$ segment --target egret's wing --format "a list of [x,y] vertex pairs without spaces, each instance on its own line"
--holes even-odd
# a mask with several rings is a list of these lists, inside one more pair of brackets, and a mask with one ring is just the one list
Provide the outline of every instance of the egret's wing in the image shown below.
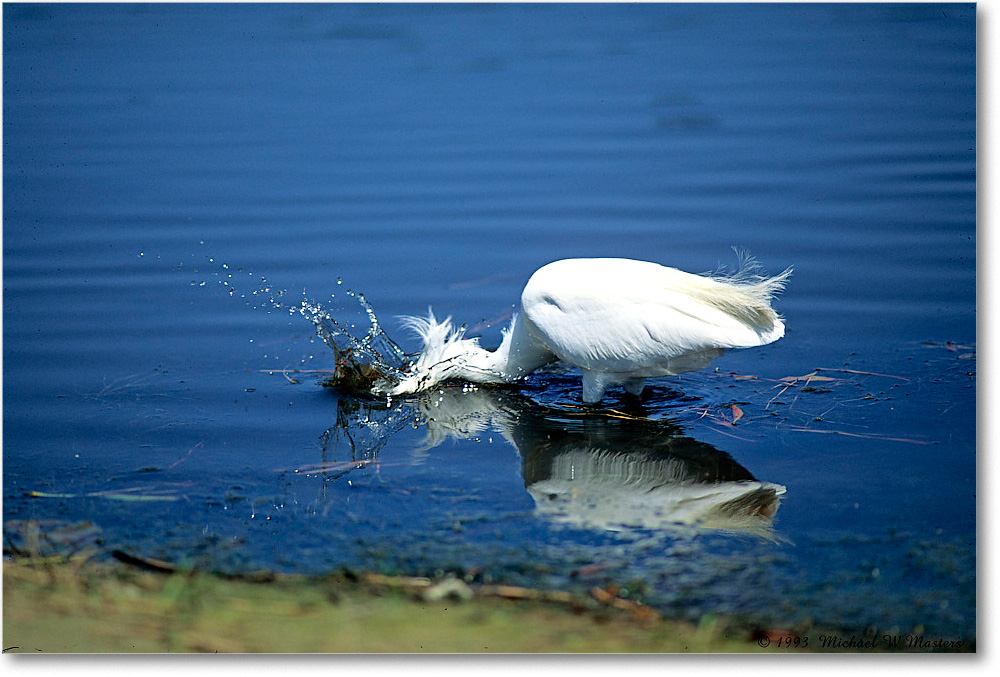
[[522,309],[541,339],[564,361],[592,370],[610,372],[632,372],[690,354],[721,349],[756,346],[774,341],[783,334],[784,326],[764,300],[736,285],[649,263],[616,259],[575,259],[556,262],[540,269],[530,280],[522,295]]

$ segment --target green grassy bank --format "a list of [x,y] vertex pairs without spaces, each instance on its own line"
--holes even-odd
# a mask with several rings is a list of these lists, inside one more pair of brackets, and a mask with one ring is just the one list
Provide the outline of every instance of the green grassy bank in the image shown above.
[[461,652],[763,652],[761,636],[714,618],[705,619],[699,626],[660,618],[649,609],[615,596],[614,591],[595,589],[588,597],[500,586],[470,587],[458,581],[433,582],[423,579],[370,575],[318,577],[266,576],[258,580],[226,578],[206,573],[158,573],[119,563],[97,564],[83,560],[55,560],[23,559],[3,563],[3,648],[9,652]]

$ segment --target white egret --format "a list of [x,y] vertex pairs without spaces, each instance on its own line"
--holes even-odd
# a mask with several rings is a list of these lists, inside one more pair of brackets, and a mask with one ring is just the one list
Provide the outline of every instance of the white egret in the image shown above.
[[514,316],[495,352],[482,348],[476,338],[464,338],[463,330],[454,328],[450,317],[439,323],[431,311],[427,318],[411,317],[404,321],[423,339],[423,350],[388,394],[420,393],[449,378],[478,383],[511,383],[557,359],[582,369],[583,401],[597,403],[610,385],[622,385],[629,394],[640,395],[647,378],[674,375],[702,368],[727,349],[765,345],[783,337],[785,326],[769,303],[791,275],[791,268],[771,278],[758,275],[756,263],[747,259],[736,273],[728,275],[696,275],[654,263],[627,259],[564,259],[543,266],[530,277],[521,295],[520,312]]

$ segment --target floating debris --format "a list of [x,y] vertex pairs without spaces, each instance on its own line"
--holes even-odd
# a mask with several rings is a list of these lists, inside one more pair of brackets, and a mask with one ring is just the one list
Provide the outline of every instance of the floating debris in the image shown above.
[[28,491],[27,496],[34,498],[72,499],[77,498],[99,498],[122,501],[135,501],[139,502],[148,501],[174,501],[180,498],[177,494],[165,493],[170,490],[161,490],[157,489],[149,490],[143,487],[134,487],[117,491],[101,491],[78,494],[68,493],[55,493],[36,491]]

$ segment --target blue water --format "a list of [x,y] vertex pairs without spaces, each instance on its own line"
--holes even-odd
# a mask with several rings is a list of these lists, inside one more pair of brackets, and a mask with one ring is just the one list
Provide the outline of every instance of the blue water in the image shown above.
[[[49,5],[3,4],[3,504],[6,550],[20,547],[26,521],[96,524],[102,554],[117,549],[213,569],[321,572],[347,567],[581,590],[609,582],[669,615],[694,618],[714,611],[766,625],[914,631],[946,639],[972,640],[976,633],[976,18],[974,5]],[[653,381],[638,404],[612,390],[598,413],[579,409],[578,374],[557,369],[535,375],[519,390],[463,392],[461,385],[387,406],[319,385],[334,356],[295,307],[305,297],[336,313],[351,309],[347,288],[364,293],[389,335],[409,352],[419,347],[395,318],[433,308],[495,344],[529,274],[551,260],[579,256],[629,256],[701,273],[736,264],[735,246],[751,252],[772,274],[794,265],[794,275],[776,305],[789,330],[775,345],[726,355],[705,371]],[[669,488],[678,480],[784,486],[777,512],[750,529],[682,523],[629,488],[626,467]],[[559,473],[567,467],[594,471],[583,502]]]

